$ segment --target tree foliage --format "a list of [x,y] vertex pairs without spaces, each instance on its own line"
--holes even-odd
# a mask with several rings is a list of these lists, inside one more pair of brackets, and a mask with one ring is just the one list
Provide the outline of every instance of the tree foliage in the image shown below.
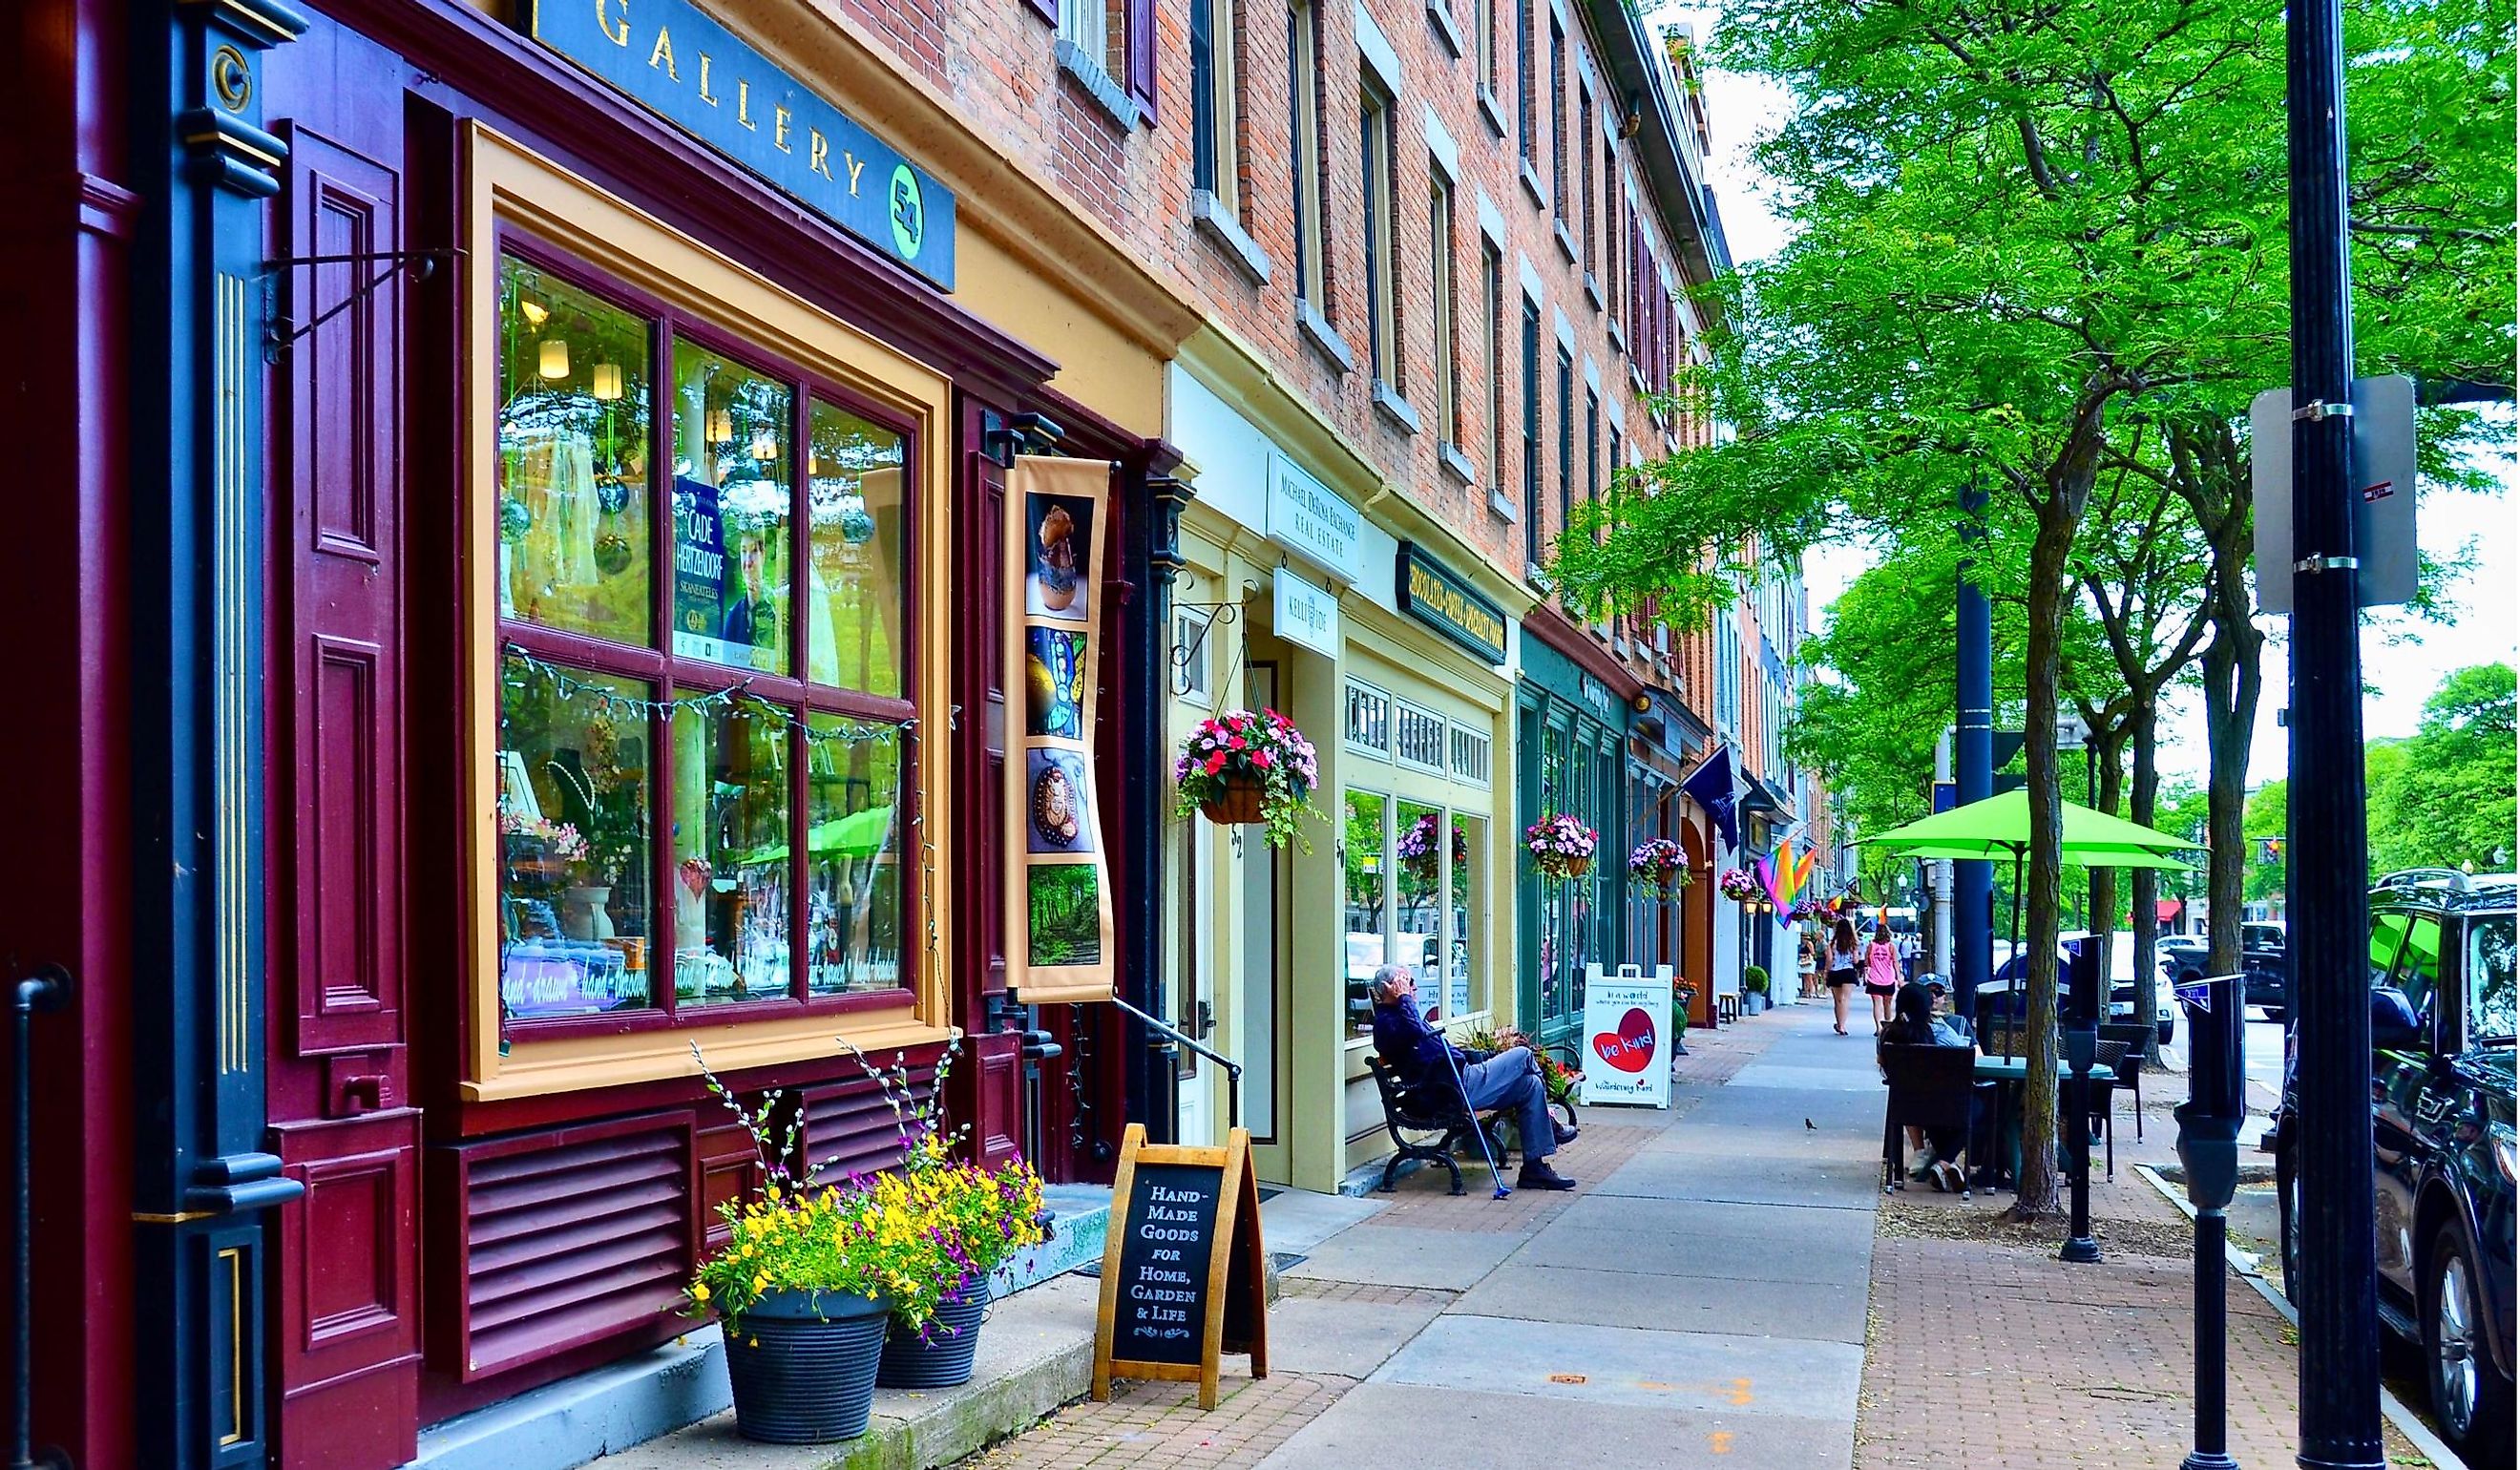
[[[2509,871],[2520,811],[2515,809],[2515,752],[2520,746],[2520,698],[2511,665],[2497,663],[2460,669],[2448,675],[2427,701],[2415,735],[2403,741],[2374,741],[2366,754],[2370,858],[2374,874],[2407,868],[2474,866],[2478,871]],[[2401,755],[2392,760],[2381,753],[2392,746]]]
[[[1793,96],[1795,114],[1760,151],[1794,238],[1778,255],[1717,284],[1731,334],[1678,389],[1686,409],[1735,424],[1735,438],[1622,473],[1611,495],[1579,514],[1557,549],[1554,575],[1578,601],[1659,597],[1680,620],[1712,609],[1738,575],[1826,540],[1866,534],[1951,540],[1961,488],[1980,486],[2027,525],[2025,674],[2035,860],[2029,888],[2032,1061],[2021,1201],[2028,1213],[2051,1207],[2053,937],[2057,922],[2054,718],[2071,556],[2087,504],[2106,471],[2148,476],[2185,503],[2211,547],[2213,634],[2204,670],[2213,739],[2216,894],[2236,913],[2239,787],[2258,690],[2258,636],[2249,620],[2247,400],[2288,379],[2283,129],[2284,42],[2280,10],[2232,0],[2098,0],[2059,7],[2002,0],[1747,0],[1728,10],[1715,43],[1725,66],[1774,78]],[[2512,340],[2512,22],[2494,0],[2355,0],[2349,15],[2351,139],[2362,369],[2507,381]]]

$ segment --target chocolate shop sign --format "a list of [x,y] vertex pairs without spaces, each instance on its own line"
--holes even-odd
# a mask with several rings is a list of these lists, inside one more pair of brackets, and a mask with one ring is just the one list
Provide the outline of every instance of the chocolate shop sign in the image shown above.
[[850,233],[950,292],[955,280],[955,198],[946,188],[687,0],[524,0],[521,22],[530,35]]

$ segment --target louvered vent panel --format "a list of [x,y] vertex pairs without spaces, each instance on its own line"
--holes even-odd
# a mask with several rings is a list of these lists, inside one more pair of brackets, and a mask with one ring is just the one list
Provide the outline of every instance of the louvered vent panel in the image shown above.
[[467,1378],[476,1378],[638,1325],[676,1306],[690,1262],[689,1135],[681,1123],[650,1120],[505,1142],[474,1151],[466,1161]]
[[[903,1156],[897,1120],[875,1084],[864,1078],[804,1092],[804,1157],[814,1169],[816,1182],[832,1182],[851,1173],[870,1174],[900,1164]],[[911,1068],[911,1089],[921,1101],[932,1091],[935,1072],[933,1067]]]

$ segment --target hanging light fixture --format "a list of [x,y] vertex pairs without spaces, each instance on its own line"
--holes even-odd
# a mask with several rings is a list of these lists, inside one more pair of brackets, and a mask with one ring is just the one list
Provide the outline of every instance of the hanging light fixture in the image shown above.
[[612,401],[620,399],[623,395],[621,368],[618,364],[605,362],[594,365],[592,372],[592,396],[598,400]]
[[752,459],[762,462],[774,461],[778,456],[778,446],[773,432],[767,428],[756,430],[751,442],[750,451]]
[[531,327],[538,329],[548,320],[549,312],[547,308],[530,297],[519,297],[519,310]]
[[708,411],[705,420],[705,438],[711,444],[724,444],[733,442],[735,433],[731,410],[722,408]]
[[570,374],[568,347],[565,338],[543,338],[539,344],[539,369],[541,378],[554,380],[565,379]]

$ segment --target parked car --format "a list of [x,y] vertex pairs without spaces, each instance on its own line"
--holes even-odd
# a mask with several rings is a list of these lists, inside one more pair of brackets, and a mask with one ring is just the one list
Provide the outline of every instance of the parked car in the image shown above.
[[2263,1007],[2272,1019],[2280,1021],[2287,1017],[2289,982],[2292,971],[2286,928],[2276,921],[2244,922],[2241,928],[2241,964],[2246,1003]]
[[[1989,984],[1980,988],[1977,1002],[1981,1013],[2024,1014],[2026,990],[2020,983],[2026,964],[2026,956],[2008,957],[2008,941],[1998,939],[1995,947],[2002,959]],[[2117,930],[2111,934],[2110,986],[2104,1020],[2121,1023],[2136,1018],[2137,992],[2133,977],[2133,933]],[[2161,1046],[2169,1046],[2175,1036],[2177,1011],[2171,989],[2167,984],[2157,987],[2153,1020]],[[2088,931],[2068,931],[2059,935],[2060,984],[2063,968],[2089,937]]]
[[[2515,1127],[2514,1035],[2520,1028],[2520,990],[2515,990],[2515,900],[2520,880],[2427,870],[2389,876],[2371,892],[2369,963],[2372,1023],[2377,1281],[2380,1316],[2389,1329],[2422,1348],[2437,1429],[2476,1464],[2508,1452],[2513,1427]],[[2294,1079],[2288,1066],[2283,1097],[2261,1147],[2275,1154],[2279,1235],[2287,1289],[2298,1301],[2300,1218]]]

